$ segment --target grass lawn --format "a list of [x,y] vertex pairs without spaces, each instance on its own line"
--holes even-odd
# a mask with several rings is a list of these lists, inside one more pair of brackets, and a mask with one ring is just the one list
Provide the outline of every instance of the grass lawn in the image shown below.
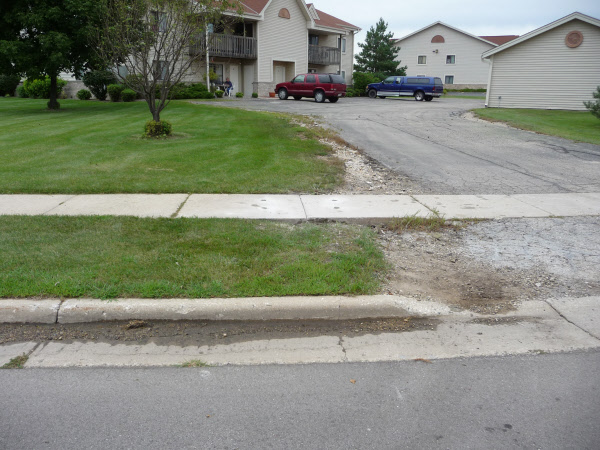
[[587,111],[569,111],[553,110],[519,109],[488,108],[473,110],[480,117],[488,120],[505,122],[514,127],[539,133],[562,137],[567,139],[600,145],[600,120]]
[[370,228],[340,224],[291,224],[272,222],[238,220],[164,219],[143,219],[123,217],[52,217],[0,216],[0,297],[30,297],[34,296],[114,298],[121,297],[162,298],[175,297],[220,297],[363,294],[375,293],[379,287],[381,275],[387,268],[383,255],[376,242],[376,235]]
[[122,103],[70,100],[61,100],[61,111],[51,112],[46,109],[46,100],[0,98],[0,193],[244,193],[326,192],[341,182],[343,167],[342,162],[323,159],[331,150],[315,140],[308,129],[292,125],[286,118],[269,113],[251,112],[209,105],[196,105],[183,101],[173,101],[160,116],[173,124],[175,137],[162,140],[141,139],[144,125],[151,117],[144,102]]

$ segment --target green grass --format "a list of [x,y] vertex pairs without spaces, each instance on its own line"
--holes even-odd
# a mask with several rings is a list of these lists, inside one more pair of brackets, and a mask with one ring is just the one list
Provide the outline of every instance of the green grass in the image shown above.
[[485,100],[486,97],[484,96],[477,96],[469,95],[471,96],[463,95],[445,95],[441,98],[448,99],[456,98],[459,99],[476,99]]
[[179,365],[176,365],[176,367],[185,368],[207,367],[211,367],[210,365],[201,360],[191,360],[183,363]]
[[105,298],[131,297],[154,298],[187,297],[236,297],[259,296],[373,294],[379,289],[380,276],[387,268],[383,255],[377,244],[374,230],[353,225],[304,223],[299,225],[273,222],[211,219],[144,219],[124,217],[90,217],[0,216],[0,297],[82,297]]
[[388,230],[400,233],[408,230],[423,231],[439,231],[440,229],[447,228],[456,227],[456,225],[437,215],[428,217],[419,217],[415,214],[409,216],[394,218],[387,221],[383,226]]
[[514,127],[539,133],[561,137],[572,140],[600,145],[600,121],[587,111],[538,110],[534,109],[519,109],[488,108],[473,110],[479,117],[487,120],[504,122]]
[[342,182],[343,163],[322,157],[329,154],[330,149],[319,143],[309,131],[297,125],[291,125],[285,117],[270,113],[252,112],[209,105],[195,105],[185,101],[173,101],[160,117],[173,123],[175,138],[156,140],[141,138],[145,124],[151,117],[144,102],[122,103],[70,100],[61,100],[61,110],[52,113],[45,108],[46,100],[0,98],[0,193],[58,193],[67,194],[90,193],[302,193],[325,192]]
[[14,358],[13,358],[7,363],[2,366],[0,366],[0,369],[23,369],[25,364],[28,360],[29,356],[25,354],[22,355]]

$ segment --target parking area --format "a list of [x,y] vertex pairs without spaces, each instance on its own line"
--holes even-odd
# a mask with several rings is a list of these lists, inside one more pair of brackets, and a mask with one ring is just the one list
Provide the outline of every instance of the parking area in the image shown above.
[[334,104],[327,102],[318,105],[312,99],[294,100],[249,99],[217,103],[221,106],[319,116],[324,123],[338,130],[343,138],[400,175],[406,176],[416,183],[419,192],[427,194],[524,194],[578,192],[600,192],[600,146],[574,142],[559,138],[532,133],[474,119],[468,110],[484,107],[484,100],[445,97],[428,102],[418,102],[411,98],[392,99],[345,98]]

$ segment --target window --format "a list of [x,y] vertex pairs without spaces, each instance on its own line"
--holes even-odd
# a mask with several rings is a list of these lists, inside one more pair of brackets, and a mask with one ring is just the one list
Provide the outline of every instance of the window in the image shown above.
[[153,17],[153,21],[152,30],[155,32],[165,32],[167,24],[166,23],[166,14],[161,12],[155,11],[152,12]]
[[311,68],[309,68],[308,71],[308,73],[316,73],[317,71],[317,69]]
[[406,84],[417,84],[421,85],[426,84],[430,84],[430,79],[428,78],[407,78],[406,82],[408,83]]
[[332,83],[341,84],[345,84],[345,82],[344,78],[340,75],[336,74],[332,74],[331,77],[331,81]]
[[308,75],[307,75],[306,79],[306,83],[316,83],[316,75],[312,74]]
[[126,66],[124,65],[118,65],[117,67],[117,71],[120,78],[122,79],[126,78],[128,74],[128,70]]
[[217,84],[222,84],[223,82],[223,64],[210,64],[209,67],[210,70],[214,71],[217,76],[217,80],[215,80],[216,85]]
[[344,53],[346,52],[346,38],[339,38],[338,36],[337,41],[337,45],[340,50]]
[[317,35],[309,34],[309,45],[319,45],[319,36]]
[[298,75],[298,76],[294,78],[293,82],[298,83],[303,83],[304,81],[304,77],[305,79],[304,75]]
[[382,82],[385,84],[393,84],[395,80],[395,77],[393,76],[389,77],[388,77]]
[[163,80],[168,77],[169,73],[168,61],[162,61],[156,60],[154,61],[153,62],[153,71],[154,79],[157,80]]
[[346,78],[346,73],[345,71],[341,71],[341,75],[345,82]]
[[418,56],[418,64],[421,65],[425,65],[426,63],[426,57],[425,55],[422,55]]
[[454,84],[454,76],[452,75],[446,75],[445,78],[444,84]]
[[331,76],[327,74],[321,74],[317,77],[319,77],[319,82],[322,83],[332,83]]
[[455,55],[447,55],[446,58],[446,64],[455,64]]

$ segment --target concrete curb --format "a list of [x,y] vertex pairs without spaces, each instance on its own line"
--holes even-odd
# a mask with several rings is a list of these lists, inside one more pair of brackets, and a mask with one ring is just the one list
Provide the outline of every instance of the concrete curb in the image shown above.
[[110,301],[95,299],[73,299],[62,301],[56,299],[42,300],[14,299],[0,300],[0,323],[76,323],[140,319],[141,320],[295,320],[326,319],[330,320],[390,317],[439,316],[453,313],[448,306],[433,302],[421,301],[399,296],[375,295],[355,297],[334,296],[330,297],[271,297],[249,298],[173,299],[123,299]]

